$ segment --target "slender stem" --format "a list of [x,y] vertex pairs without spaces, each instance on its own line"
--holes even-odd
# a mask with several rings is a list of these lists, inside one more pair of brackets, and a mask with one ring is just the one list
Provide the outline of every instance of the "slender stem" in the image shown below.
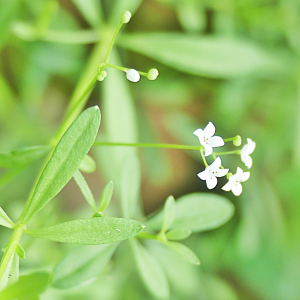
[[203,147],[200,148],[200,153],[203,161],[206,168],[208,167],[208,164],[204,156],[203,149]]
[[157,240],[157,235],[152,234],[144,232],[139,233],[136,237],[142,239],[152,239]]
[[240,150],[231,150],[233,151],[221,152],[215,152],[214,155],[218,156],[223,155],[238,154],[239,155],[240,154]]
[[95,141],[94,146],[123,146],[127,147],[127,146],[131,147],[135,147],[154,148],[166,148],[173,149],[192,150],[198,150],[198,152],[201,148],[201,146],[190,146],[186,145],[170,144],[164,144],[144,143],[124,143],[106,142],[96,142]]
[[105,66],[108,67],[123,71],[123,72],[127,72],[125,71],[129,69],[127,68],[126,68],[118,66],[112,64],[106,63]]
[[230,138],[224,139],[224,142],[234,141],[233,140],[237,137],[234,137]]
[[1,280],[4,273],[15,251],[23,233],[25,226],[26,225],[22,224],[18,223],[20,224],[16,224],[15,229],[11,238],[9,242],[6,250],[2,258],[0,268],[0,280]]

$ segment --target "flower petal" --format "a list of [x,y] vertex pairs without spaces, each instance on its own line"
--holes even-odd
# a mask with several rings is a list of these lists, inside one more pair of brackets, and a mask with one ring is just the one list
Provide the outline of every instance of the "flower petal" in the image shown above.
[[237,171],[235,175],[237,176],[235,177],[238,177],[242,176],[243,172],[243,170],[239,167],[237,167]]
[[219,169],[220,168],[222,163],[221,162],[220,156],[219,158],[218,156],[215,160],[209,167],[211,170]]
[[249,169],[252,167],[252,162],[253,164],[252,158],[247,154],[241,154],[241,158],[242,162],[244,162],[246,167]]
[[250,138],[247,138],[248,146],[247,152],[248,154],[252,154],[255,149],[256,145],[255,141],[254,143]]
[[192,133],[195,135],[200,139],[200,136],[203,140],[204,133],[202,129],[197,129]]
[[220,169],[215,171],[214,170],[215,174],[213,174],[217,177],[222,177],[226,175],[228,173],[229,169]]
[[212,147],[219,147],[224,146],[225,143],[222,137],[218,136],[214,136],[210,138],[209,141],[209,145]]
[[242,185],[238,182],[236,182],[232,187],[231,189],[232,191],[235,196],[239,196],[242,192]]
[[215,127],[212,122],[209,122],[205,128],[204,129],[204,134],[208,137],[212,137],[214,135],[215,131]]
[[243,182],[249,179],[250,175],[250,172],[245,172],[240,176],[240,180]]
[[212,154],[213,150],[213,148],[209,145],[205,143],[201,143],[205,150],[204,156],[206,157]]
[[206,179],[206,184],[208,189],[213,189],[217,184],[217,178],[213,176],[211,176]]
[[206,180],[207,179],[209,170],[207,169],[205,169],[205,170],[197,174],[198,177],[202,180]]
[[229,180],[221,189],[225,191],[230,191],[232,187],[233,183],[233,182]]

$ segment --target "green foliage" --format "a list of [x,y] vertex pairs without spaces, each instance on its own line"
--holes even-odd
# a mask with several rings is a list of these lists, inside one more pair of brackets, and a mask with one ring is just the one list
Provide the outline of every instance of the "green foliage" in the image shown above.
[[49,152],[50,148],[49,146],[34,146],[32,147],[28,147],[12,151],[8,153],[4,153],[0,154],[0,168],[16,168],[22,166],[28,165],[32,163],[36,160],[42,157],[48,152]]
[[31,218],[45,206],[52,198],[56,196],[67,183],[79,167],[83,159],[92,145],[96,137],[100,124],[100,112],[98,107],[93,107],[84,111],[72,124],[61,139],[54,151],[50,159],[42,173],[28,206],[23,217],[23,222],[27,222]]
[[65,256],[56,267],[52,276],[52,285],[57,288],[62,289],[67,289],[81,285],[91,280],[95,279],[101,272],[110,259],[117,247],[119,243],[111,243],[111,244],[96,246],[80,246],[74,249]]
[[[190,229],[194,232],[199,232],[214,229],[228,222],[233,215],[234,211],[234,207],[228,199],[220,195],[204,193],[195,193],[183,196],[177,199],[176,204],[176,208],[175,219],[172,228],[181,227]],[[147,221],[147,227],[157,230],[159,230],[163,221],[163,212],[161,212],[156,215]]]
[[149,292],[157,299],[168,299],[170,292],[168,283],[164,272],[159,264],[155,258],[135,239],[131,239],[130,241],[139,272],[144,283]]
[[18,282],[5,289],[4,291],[0,292],[0,296],[1,300],[6,300],[23,299],[23,297],[27,299],[34,299],[34,298],[45,290],[49,282],[50,277],[48,273],[33,273],[33,274],[25,276],[21,276]]
[[14,224],[13,222],[7,215],[1,207],[0,208],[0,225],[10,228],[13,228]]
[[86,155],[80,165],[79,170],[85,173],[92,173],[96,171],[96,164],[92,157],[91,157],[88,155]]
[[183,228],[176,228],[171,230],[166,233],[166,238],[169,240],[182,240],[188,238],[192,233],[193,232],[189,229]]
[[111,180],[104,188],[101,195],[99,203],[99,211],[102,212],[106,209],[110,202],[112,197],[113,191],[113,183]]
[[100,218],[84,219],[80,219],[62,223],[49,227],[33,230],[25,230],[25,233],[31,236],[55,241],[85,245],[97,245],[115,242],[130,238],[138,234],[143,229],[143,225],[137,221],[128,219],[99,217]]
[[162,225],[161,232],[166,232],[172,225],[174,221],[175,217],[175,200],[173,196],[169,196],[164,206],[163,213],[163,221]]

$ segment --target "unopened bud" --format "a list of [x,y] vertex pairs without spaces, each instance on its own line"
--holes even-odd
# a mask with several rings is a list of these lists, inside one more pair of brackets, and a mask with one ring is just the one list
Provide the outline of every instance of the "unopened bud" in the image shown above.
[[237,135],[233,141],[234,146],[240,146],[242,142],[241,136]]
[[103,81],[106,76],[107,76],[107,72],[106,71],[102,71],[98,74],[97,79],[99,81]]
[[227,179],[229,179],[233,174],[230,172],[229,171],[226,175]]
[[129,11],[125,11],[122,16],[121,19],[122,23],[128,23],[130,21],[131,17],[131,13]]
[[153,68],[155,69],[150,69],[148,73],[147,74],[147,78],[150,80],[154,80],[158,77],[159,73],[157,69]]
[[130,81],[134,82],[138,82],[140,79],[140,75],[137,70],[133,69],[128,69],[130,70],[126,70],[126,78]]

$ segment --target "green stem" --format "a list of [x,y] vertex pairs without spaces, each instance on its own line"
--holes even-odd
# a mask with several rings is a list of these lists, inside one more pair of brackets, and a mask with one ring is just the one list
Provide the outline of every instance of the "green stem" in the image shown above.
[[200,153],[203,161],[206,168],[208,167],[208,164],[204,156],[203,149],[203,147],[200,148]]
[[0,281],[11,259],[14,254],[22,235],[25,227],[25,226],[26,225],[18,223],[20,224],[16,224],[15,229],[11,238],[9,242],[6,250],[2,258],[0,268]]
[[231,150],[233,151],[221,152],[217,152],[213,154],[217,156],[223,155],[238,154],[239,155],[240,154],[240,150]]
[[144,232],[139,233],[136,237],[142,239],[150,239],[157,240],[157,235],[152,234]]
[[95,141],[94,146],[123,146],[127,147],[127,146],[131,147],[135,147],[154,148],[166,148],[173,149],[192,150],[198,150],[198,152],[201,148],[201,146],[190,146],[186,145],[170,144],[165,144],[145,143],[124,143],[106,142],[96,142]]

